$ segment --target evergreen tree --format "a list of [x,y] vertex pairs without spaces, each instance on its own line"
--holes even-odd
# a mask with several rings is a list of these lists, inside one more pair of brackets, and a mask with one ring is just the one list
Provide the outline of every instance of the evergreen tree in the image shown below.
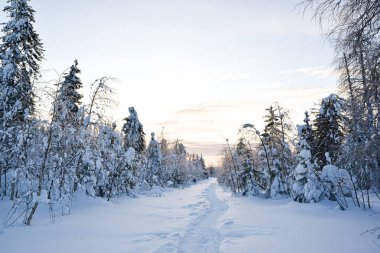
[[327,97],[322,99],[320,109],[316,114],[316,118],[314,121],[314,156],[320,168],[327,164],[325,153],[329,153],[332,164],[336,164],[343,138],[342,126],[341,126],[343,119],[342,112],[344,103],[342,99],[335,94],[332,94]]
[[144,135],[143,126],[140,122],[138,118],[137,112],[135,111],[134,107],[130,107],[128,108],[130,115],[128,118],[125,118],[126,122],[123,126],[122,131],[123,131],[125,135],[124,140],[124,144],[126,148],[131,147],[137,152],[140,153],[144,151],[146,146]]
[[294,200],[300,202],[318,202],[321,198],[323,191],[322,185],[317,177],[315,173],[315,167],[311,160],[311,149],[307,139],[309,137],[311,137],[307,134],[310,130],[310,126],[308,123],[308,115],[309,114],[305,113],[306,118],[304,119],[305,125],[298,126],[298,132],[300,140],[298,145],[299,151],[297,158],[298,164],[295,169],[295,181],[292,187],[292,195]]
[[161,149],[160,145],[155,139],[155,135],[152,131],[151,135],[151,139],[147,149],[148,161],[148,179],[151,186],[155,183],[162,183],[156,181],[161,181],[162,178],[160,177],[161,171],[161,159],[162,161]]
[[4,35],[1,37],[0,54],[1,65],[0,66],[0,119],[2,123],[7,125],[13,122],[18,122],[23,121],[30,115],[34,113],[35,109],[33,86],[33,82],[38,76],[40,67],[39,63],[43,58],[43,52],[42,43],[38,35],[35,31],[33,25],[35,21],[34,16],[34,10],[28,4],[29,0],[7,0],[8,5],[4,7],[4,12],[8,13],[10,19],[2,29]]
[[288,194],[287,178],[290,172],[290,168],[292,163],[289,145],[286,140],[287,133],[290,129],[289,125],[286,123],[288,116],[287,111],[283,112],[281,107],[277,103],[266,109],[268,112],[265,116],[265,127],[264,132],[262,135],[265,145],[266,145],[269,158],[269,165],[270,169],[269,173],[270,177],[271,196],[274,197],[279,194]]
[[[314,142],[313,131],[312,126],[310,123],[310,116],[308,112],[309,111],[305,111],[305,117],[303,121],[304,123],[304,125],[298,126],[297,124],[298,132],[300,139],[304,139],[307,143],[309,145],[310,151],[313,157],[313,146],[312,146]],[[299,147],[300,150],[302,150],[302,147]],[[301,145],[301,142],[300,143]]]
[[172,155],[169,146],[168,140],[165,138],[164,133],[164,128],[162,128],[162,130],[158,138],[158,139],[160,146],[160,150],[162,158],[161,161],[161,170],[160,177],[163,183],[168,183],[171,179],[170,172],[171,164],[172,160],[170,156]]
[[253,178],[254,171],[253,164],[253,158],[252,151],[247,147],[246,140],[243,138],[239,138],[238,145],[237,143],[236,150],[237,158],[239,169],[238,175],[239,179],[238,181],[240,185],[238,186],[241,190],[242,188],[243,195],[247,194],[251,190],[254,185]]
[[204,178],[208,178],[209,175],[208,170],[207,170],[205,161],[203,157],[203,154],[201,154],[199,158],[199,166],[201,171],[203,172],[203,176]]
[[80,100],[83,96],[77,92],[78,89],[82,88],[82,84],[80,79],[77,75],[81,72],[78,68],[78,63],[76,59],[70,69],[69,73],[65,75],[64,80],[60,85],[56,101],[57,119],[63,122],[68,123],[68,122],[72,123],[77,120],[77,115],[79,108]]
[[[9,18],[9,21],[3,24],[1,31],[0,54],[0,169],[0,175],[4,174],[5,186],[7,186],[7,172],[11,173],[11,189],[4,188],[3,194],[6,195],[10,192],[10,198],[17,197],[24,192],[30,192],[31,189],[25,186],[30,185],[34,178],[34,170],[38,161],[32,161],[28,157],[38,154],[36,140],[37,132],[39,128],[37,120],[28,120],[35,110],[33,87],[34,80],[38,77],[40,65],[39,64],[43,57],[42,43],[33,27],[34,19],[34,11],[28,4],[28,0],[8,0],[3,10]],[[24,187],[19,187],[21,181]],[[31,151],[31,147],[36,148]],[[3,180],[1,175],[0,182]]]
[[178,139],[176,139],[173,149],[173,159],[171,159],[171,165],[170,172],[171,178],[175,186],[177,186],[186,182],[187,180],[186,175],[188,164],[186,157],[187,154],[186,149],[183,143]]
[[310,161],[311,156],[310,149],[310,148],[306,140],[301,137],[300,144],[299,143],[300,153],[298,154],[297,161],[298,159],[298,164],[295,169],[295,181],[293,185],[292,190],[293,199],[296,201],[301,202],[305,202],[306,200],[304,193],[304,189],[305,185],[307,182],[307,173],[309,169],[312,165]]

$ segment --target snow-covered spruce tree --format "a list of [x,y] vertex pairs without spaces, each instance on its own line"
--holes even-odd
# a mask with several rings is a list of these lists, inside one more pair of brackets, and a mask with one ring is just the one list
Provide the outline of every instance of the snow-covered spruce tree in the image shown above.
[[83,96],[78,93],[78,89],[82,88],[82,83],[78,75],[81,72],[78,68],[78,62],[76,59],[70,69],[69,73],[65,75],[64,80],[59,86],[58,95],[56,101],[57,105],[56,106],[57,113],[56,111],[57,120],[64,124],[67,123],[73,124],[78,121],[78,116],[77,114],[81,103],[80,100]]
[[143,152],[145,151],[146,145],[144,135],[143,126],[139,121],[137,113],[133,107],[129,107],[129,117],[125,118],[126,122],[122,127],[122,131],[124,134],[124,146],[128,157],[131,157],[131,161],[128,166],[129,172],[134,175],[134,182],[129,182],[132,189],[135,185],[142,190],[147,190],[151,187],[147,179],[148,171],[147,165],[147,161],[146,157]]
[[255,173],[253,175],[255,183],[260,187],[260,191],[263,197],[268,198],[270,197],[270,190],[272,174],[271,162],[270,161],[271,158],[269,152],[268,146],[267,135],[262,135],[260,131],[255,128],[255,133],[259,140],[259,143],[257,144],[256,159],[256,164],[257,169],[255,169]]
[[255,183],[253,180],[254,169],[253,162],[254,164],[253,154],[251,149],[247,144],[247,140],[244,138],[239,138],[238,145],[237,143],[236,149],[237,161],[239,169],[238,175],[239,179],[239,181],[238,179],[239,184],[238,188],[240,188],[242,192],[243,195],[250,194],[257,195],[256,192],[252,192],[252,191],[256,191]]
[[[237,165],[230,168],[237,168],[236,171],[240,171],[239,175],[243,175],[248,176],[250,182],[247,186],[248,194],[258,196],[265,198],[269,198],[271,189],[271,173],[272,169],[271,164],[271,157],[269,152],[268,139],[268,135],[261,134],[254,125],[248,123],[243,125],[239,131],[240,137],[237,147],[237,158],[235,162],[228,164]],[[238,177],[239,180],[234,180],[236,185],[240,185],[239,181],[245,182],[244,177]],[[246,150],[243,152],[239,150],[239,149]],[[247,169],[251,171],[247,174]],[[242,153],[246,155],[238,155]],[[241,139],[245,140],[242,143]],[[232,174],[238,174],[237,172]]]
[[294,200],[302,203],[317,202],[321,199],[323,191],[323,187],[318,178],[316,174],[315,167],[312,162],[311,149],[307,139],[310,135],[310,129],[308,123],[308,115],[309,114],[305,113],[305,125],[297,126],[298,130],[299,139],[300,139],[298,147],[299,151],[297,158],[298,164],[296,167],[294,172],[295,176],[295,181],[292,188],[292,195]]
[[163,128],[158,138],[158,141],[160,145],[160,150],[162,158],[161,161],[161,170],[160,177],[163,183],[166,184],[170,184],[171,180],[170,172],[171,164],[171,158],[173,155],[171,151],[170,150],[168,140],[165,138]]
[[301,138],[305,140],[306,140],[307,144],[309,145],[312,156],[313,158],[313,149],[314,139],[312,126],[310,122],[310,116],[308,111],[305,111],[305,117],[303,121],[304,123],[305,124],[299,127],[297,126],[298,133],[300,140]]
[[197,166],[201,172],[201,178],[208,178],[210,173],[209,172],[206,166],[206,163],[204,157],[203,159],[203,155],[202,153],[198,159]]
[[160,144],[155,140],[155,135],[153,131],[151,134],[151,138],[147,151],[148,167],[148,171],[147,180],[151,187],[155,184],[163,185],[162,176],[161,177],[162,173],[161,163],[162,159],[161,150]]
[[320,107],[316,114],[316,117],[313,123],[314,139],[314,157],[319,166],[320,171],[323,166],[327,164],[325,154],[329,153],[333,164],[336,164],[337,160],[340,150],[343,139],[342,125],[343,119],[343,108],[344,104],[343,99],[335,94],[331,94],[327,97],[322,99]]
[[270,164],[269,165],[270,169],[269,173],[270,177],[270,196],[274,197],[290,193],[288,183],[287,185],[288,178],[292,164],[292,155],[286,137],[289,130],[290,132],[290,124],[287,123],[288,119],[288,113],[281,108],[276,102],[275,104],[266,109],[268,112],[265,116],[265,128],[262,136],[267,149]]
[[187,154],[186,148],[185,147],[183,143],[178,139],[176,139],[176,140],[173,147],[172,155],[173,155],[169,162],[171,163],[169,171],[170,176],[173,183],[173,186],[177,187],[178,186],[186,183],[188,178],[187,179],[186,173],[188,162],[186,158]]
[[11,19],[6,23],[2,29],[3,36],[1,37],[0,56],[1,63],[0,68],[0,119],[3,127],[7,126],[10,124],[24,121],[29,115],[33,114],[35,107],[33,87],[33,82],[38,76],[40,67],[39,63],[43,57],[43,52],[42,43],[34,29],[33,24],[35,22],[34,15],[34,11],[28,4],[29,0],[7,0],[8,5],[3,8]]
[[306,202],[304,191],[305,184],[307,183],[307,173],[309,169],[312,165],[310,161],[311,156],[310,149],[307,143],[304,139],[301,139],[300,148],[300,152],[297,159],[298,160],[298,164],[295,169],[295,181],[292,188],[292,193],[294,201],[303,202],[301,203]]
[[[31,118],[35,110],[35,106],[33,84],[39,73],[39,64],[43,57],[43,53],[42,44],[38,35],[33,28],[34,18],[34,11],[28,4],[28,0],[8,0],[4,10],[8,15],[9,21],[3,25],[0,49],[0,149],[2,160],[0,175],[5,173],[5,177],[8,172],[13,175],[10,182],[11,186],[9,189],[11,199],[23,196],[24,204],[23,211],[29,210],[33,190],[40,191],[40,187],[36,189],[30,186],[36,183],[35,179],[38,174],[35,169],[40,161],[37,156],[33,161],[29,158],[32,153],[37,154],[34,151],[38,150],[38,145],[35,141],[39,141],[35,137],[38,130],[38,121]],[[34,150],[29,150],[33,146]],[[19,206],[17,202],[14,206]]]
[[124,133],[124,144],[126,148],[132,147],[137,153],[142,153],[145,149],[146,145],[144,136],[145,134],[143,130],[143,126],[140,122],[138,118],[137,112],[135,111],[134,107],[129,107],[128,109],[130,114],[129,117],[125,118],[126,122],[123,126],[122,130]]
[[[0,47],[0,158],[0,185],[3,174],[7,180],[7,173],[17,175],[11,171],[17,168],[26,168],[19,163],[27,164],[20,157],[27,157],[26,148],[30,143],[32,131],[35,126],[33,122],[25,120],[34,112],[34,102],[33,82],[38,77],[40,65],[39,64],[43,57],[42,43],[33,27],[34,19],[34,11],[28,4],[28,0],[8,0],[3,10],[9,18],[9,21],[3,24]],[[15,192],[14,186],[16,178],[12,177],[12,188],[8,192],[7,181],[4,182],[3,195],[7,195],[10,191]]]

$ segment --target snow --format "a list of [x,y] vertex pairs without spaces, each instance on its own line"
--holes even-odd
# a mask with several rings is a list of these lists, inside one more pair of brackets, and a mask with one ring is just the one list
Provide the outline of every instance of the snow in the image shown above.
[[45,190],[42,190],[40,196],[37,196],[37,193],[34,193],[33,196],[33,202],[48,203],[49,203],[48,194],[49,193]]
[[131,164],[133,160],[135,157],[135,153],[136,153],[134,148],[130,147],[127,149],[126,156],[126,160],[128,164]]
[[[298,174],[302,174],[307,172],[307,168],[303,165],[302,164],[298,164],[295,170]],[[298,179],[300,179],[306,176],[303,176]]]
[[[202,201],[198,202],[202,208],[197,217],[188,227],[187,231],[182,237],[179,244],[179,253],[196,252],[204,252],[215,253],[219,252],[220,244],[222,240],[222,237],[216,227],[218,219],[226,210],[228,206],[225,202],[220,200],[216,195],[216,183],[212,184],[206,189],[205,194],[206,200],[209,202]],[[198,212],[193,212],[192,214],[196,215]],[[190,206],[190,208],[194,208],[194,206]]]
[[333,182],[335,182],[339,179],[339,175],[340,176],[338,167],[337,167],[333,165],[327,165],[323,167],[322,172],[322,178],[328,179]]
[[310,160],[311,158],[311,154],[310,150],[306,150],[304,149],[300,151],[299,156],[305,160]]
[[[13,253],[20,252],[37,253],[58,252],[93,252],[148,252],[161,253],[178,252],[182,253],[193,252],[267,252],[299,252],[318,253],[322,252],[367,253],[379,252],[372,235],[359,235],[379,223],[380,215],[374,211],[380,211],[380,203],[376,202],[373,212],[354,208],[344,211],[337,210],[335,202],[326,201],[310,204],[301,204],[288,199],[276,200],[236,197],[227,192],[217,184],[215,179],[209,179],[185,189],[167,190],[156,188],[136,198],[123,197],[110,202],[97,198],[90,198],[79,194],[75,195],[71,216],[56,217],[55,223],[50,223],[47,206],[38,210],[32,226],[17,225],[3,230],[0,234],[1,252]],[[11,203],[4,200],[0,208],[0,219],[5,216]]]
[[315,176],[315,175],[309,177],[308,181],[305,185],[303,191],[305,198],[305,199],[307,203],[314,202],[319,202],[321,199],[323,195],[322,195],[324,191],[323,186],[317,179]]

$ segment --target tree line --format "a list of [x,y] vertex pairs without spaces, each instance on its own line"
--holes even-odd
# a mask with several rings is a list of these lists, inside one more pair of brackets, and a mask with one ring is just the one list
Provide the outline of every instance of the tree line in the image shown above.
[[291,196],[295,200],[301,202],[317,202],[324,198],[337,201],[342,209],[348,208],[348,200],[363,208],[371,208],[371,194],[379,198],[380,174],[380,0],[306,0],[299,4],[306,11],[311,9],[314,13],[313,18],[327,30],[326,38],[335,48],[334,66],[339,79],[339,95],[332,94],[321,100],[320,107],[313,111],[314,120],[310,120],[309,112],[306,112],[303,124],[297,126],[298,137],[294,139],[291,132],[293,128],[290,123],[288,112],[276,103],[266,109],[264,131],[260,132],[253,124],[244,124],[239,132],[238,144],[223,151],[223,160],[222,171],[219,175],[219,182],[231,188],[233,192],[275,198],[281,196]]
[[[133,195],[137,192],[161,186],[176,187],[188,184],[209,176],[202,155],[188,153],[179,139],[172,141],[166,139],[163,132],[157,138],[153,132],[147,146],[143,126],[134,107],[128,107],[129,116],[125,118],[125,123],[120,131],[115,122],[110,122],[104,114],[104,109],[115,102],[112,98],[113,91],[109,84],[109,78],[104,77],[94,81],[91,87],[90,101],[87,105],[81,102],[83,95],[79,92],[83,85],[80,78],[81,73],[77,59],[71,66],[53,85],[46,85],[42,91],[36,94],[36,84],[41,77],[40,64],[44,56],[43,43],[34,28],[34,11],[27,0],[8,0],[4,10],[9,20],[3,24],[0,49],[0,198],[13,200],[13,205],[4,221],[6,226],[11,225],[20,220],[29,226],[39,205],[44,204],[48,206],[52,217],[59,214],[65,215],[70,213],[72,196],[77,191],[83,192],[90,196],[99,196],[107,199],[124,194]],[[52,101],[48,115],[44,116],[37,110],[36,102],[45,99]]]

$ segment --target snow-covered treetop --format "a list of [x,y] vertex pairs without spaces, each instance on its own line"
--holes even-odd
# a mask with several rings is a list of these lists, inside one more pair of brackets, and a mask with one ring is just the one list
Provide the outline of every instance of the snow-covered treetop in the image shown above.
[[160,165],[162,158],[160,145],[155,139],[155,134],[153,131],[151,134],[151,139],[148,148],[148,158],[151,164],[151,166],[156,167],[157,167]]
[[145,150],[145,145],[146,147],[144,135],[146,135],[145,134],[143,130],[143,126],[140,122],[136,111],[133,107],[129,107],[128,110],[130,114],[129,117],[125,118],[126,122],[123,126],[122,132],[123,131],[125,135],[125,146],[134,148],[137,152],[141,152]]
[[0,55],[2,63],[2,81],[8,81],[16,76],[21,75],[21,66],[26,69],[30,77],[36,78],[39,72],[40,67],[38,63],[43,59],[43,52],[42,43],[33,27],[33,23],[35,22],[34,15],[34,11],[28,4],[29,0],[7,0],[8,5],[4,7],[4,12],[8,13],[10,19],[4,26],[1,31],[5,34],[2,38],[1,53]]
[[174,145],[174,151],[176,155],[185,155],[186,153],[186,149],[184,145],[182,144],[184,143],[179,142],[181,141],[177,139]]
[[311,145],[313,144],[313,140],[312,127],[310,123],[310,120],[308,111],[305,111],[305,116],[304,120],[303,120],[305,124],[296,126],[297,128],[299,139],[299,146],[300,150],[304,149],[307,145],[307,149],[311,149]]
[[33,27],[34,19],[34,10],[28,4],[29,0],[7,0],[7,4],[4,8],[4,12],[8,14],[9,20],[1,30],[2,34],[0,46],[0,117],[3,122],[17,122],[22,121],[34,112],[34,103],[33,82],[38,76],[40,67],[39,63],[43,58],[43,52],[42,43]]
[[333,93],[328,96],[322,99],[322,101],[321,106],[319,111],[320,115],[324,115],[329,116],[336,114],[341,114],[343,109],[344,103],[343,99],[341,98],[337,95]]
[[78,68],[78,62],[76,59],[73,64],[70,68],[70,72],[65,75],[64,80],[60,85],[58,92],[57,103],[56,107],[58,115],[58,117],[62,120],[69,118],[74,121],[75,115],[79,111],[80,100],[83,96],[76,90],[82,88],[82,83],[78,75],[81,71]]
[[129,117],[128,117],[123,120],[126,120],[128,125],[128,130],[135,133],[141,133],[145,135],[144,130],[143,132],[143,127],[138,118],[138,116],[136,110],[135,111],[134,107],[129,107],[128,110],[130,114]]

